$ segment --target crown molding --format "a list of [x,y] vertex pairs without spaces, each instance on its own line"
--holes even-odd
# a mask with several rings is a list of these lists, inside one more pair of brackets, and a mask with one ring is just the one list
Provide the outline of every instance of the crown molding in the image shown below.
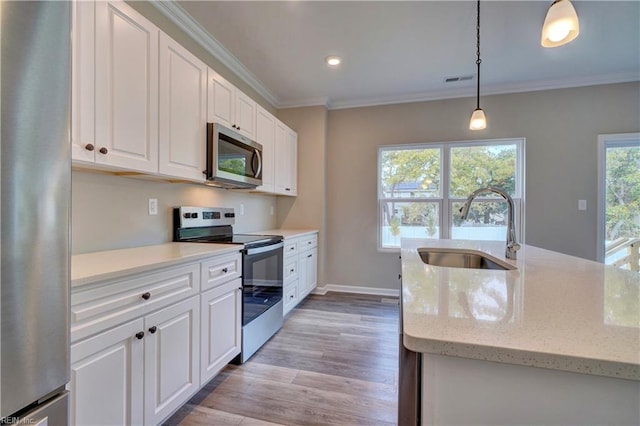
[[284,101],[279,103],[278,109],[293,108],[315,106],[322,106],[328,109],[330,105],[328,97],[324,96],[325,97],[317,97],[294,101]]
[[[281,101],[268,89],[227,49],[219,42],[184,10],[176,0],[151,0],[150,3],[154,5],[160,12],[218,60],[239,78],[260,95],[276,109],[316,106],[323,106],[330,110],[416,102],[421,102],[470,97],[475,96],[475,88],[470,86],[457,88],[396,96],[386,96],[332,101],[329,97],[317,97],[286,101]],[[640,81],[640,74],[636,72],[613,74],[548,81],[539,81],[491,85],[482,85],[481,96],[539,91]]]
[[166,17],[183,31],[190,37],[204,48],[225,66],[260,95],[275,108],[279,107],[280,103],[277,97],[260,82],[239,60],[196,21],[174,0],[149,1],[154,6]]
[[[481,96],[496,95],[561,89],[640,81],[640,74],[632,72],[575,78],[547,81],[528,82],[509,84],[485,85],[481,86]],[[432,101],[450,99],[472,97],[476,96],[475,87],[468,87],[410,94],[399,96],[390,96],[333,101],[329,100],[325,106],[330,110],[407,103]],[[287,102],[289,108],[311,105],[315,98],[303,100]]]

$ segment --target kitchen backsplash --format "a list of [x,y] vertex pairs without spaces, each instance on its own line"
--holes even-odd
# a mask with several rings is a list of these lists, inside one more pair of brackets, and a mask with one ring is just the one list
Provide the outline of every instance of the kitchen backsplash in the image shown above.
[[[236,224],[233,231],[240,232],[248,232],[276,228],[275,206],[277,197],[252,193],[246,193],[213,188],[202,185],[183,183],[172,183],[74,170],[72,174],[72,253],[75,254],[164,243],[172,241],[172,207],[182,205],[232,207],[236,209]],[[148,205],[150,197],[158,200],[158,215],[149,215]],[[241,205],[245,214],[240,214]]]

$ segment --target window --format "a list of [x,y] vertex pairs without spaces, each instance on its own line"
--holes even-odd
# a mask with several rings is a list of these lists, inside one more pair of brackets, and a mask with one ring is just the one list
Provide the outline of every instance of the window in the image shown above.
[[604,263],[635,271],[640,271],[640,132],[630,134],[599,135],[598,198],[598,257]]
[[492,194],[479,197],[472,204],[468,220],[464,222],[460,221],[459,210],[469,194],[479,188],[490,186],[501,188],[510,194],[514,201],[516,225],[519,240],[523,237],[524,139],[385,146],[380,147],[378,157],[379,249],[398,249],[402,237],[492,240],[502,240],[506,239],[507,203],[500,197]]

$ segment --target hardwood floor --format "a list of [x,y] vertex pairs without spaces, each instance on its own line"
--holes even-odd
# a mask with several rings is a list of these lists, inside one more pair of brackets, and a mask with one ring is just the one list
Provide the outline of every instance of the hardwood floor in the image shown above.
[[311,295],[289,314],[282,329],[274,336],[247,362],[240,366],[229,365],[164,424],[190,426],[196,425],[219,426],[235,425],[250,426],[284,425],[391,425],[396,423],[398,340],[398,302],[396,298],[340,293],[329,293],[323,296]]

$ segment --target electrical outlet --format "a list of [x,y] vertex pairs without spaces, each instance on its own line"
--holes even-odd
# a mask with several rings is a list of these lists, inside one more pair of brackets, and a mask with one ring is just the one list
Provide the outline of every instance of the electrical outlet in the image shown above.
[[578,210],[582,211],[586,211],[587,209],[587,204],[586,200],[578,200]]
[[274,214],[274,206],[270,206],[270,215],[273,216]]
[[154,198],[150,198],[148,201],[148,214],[151,215],[157,215],[158,213],[158,200]]

